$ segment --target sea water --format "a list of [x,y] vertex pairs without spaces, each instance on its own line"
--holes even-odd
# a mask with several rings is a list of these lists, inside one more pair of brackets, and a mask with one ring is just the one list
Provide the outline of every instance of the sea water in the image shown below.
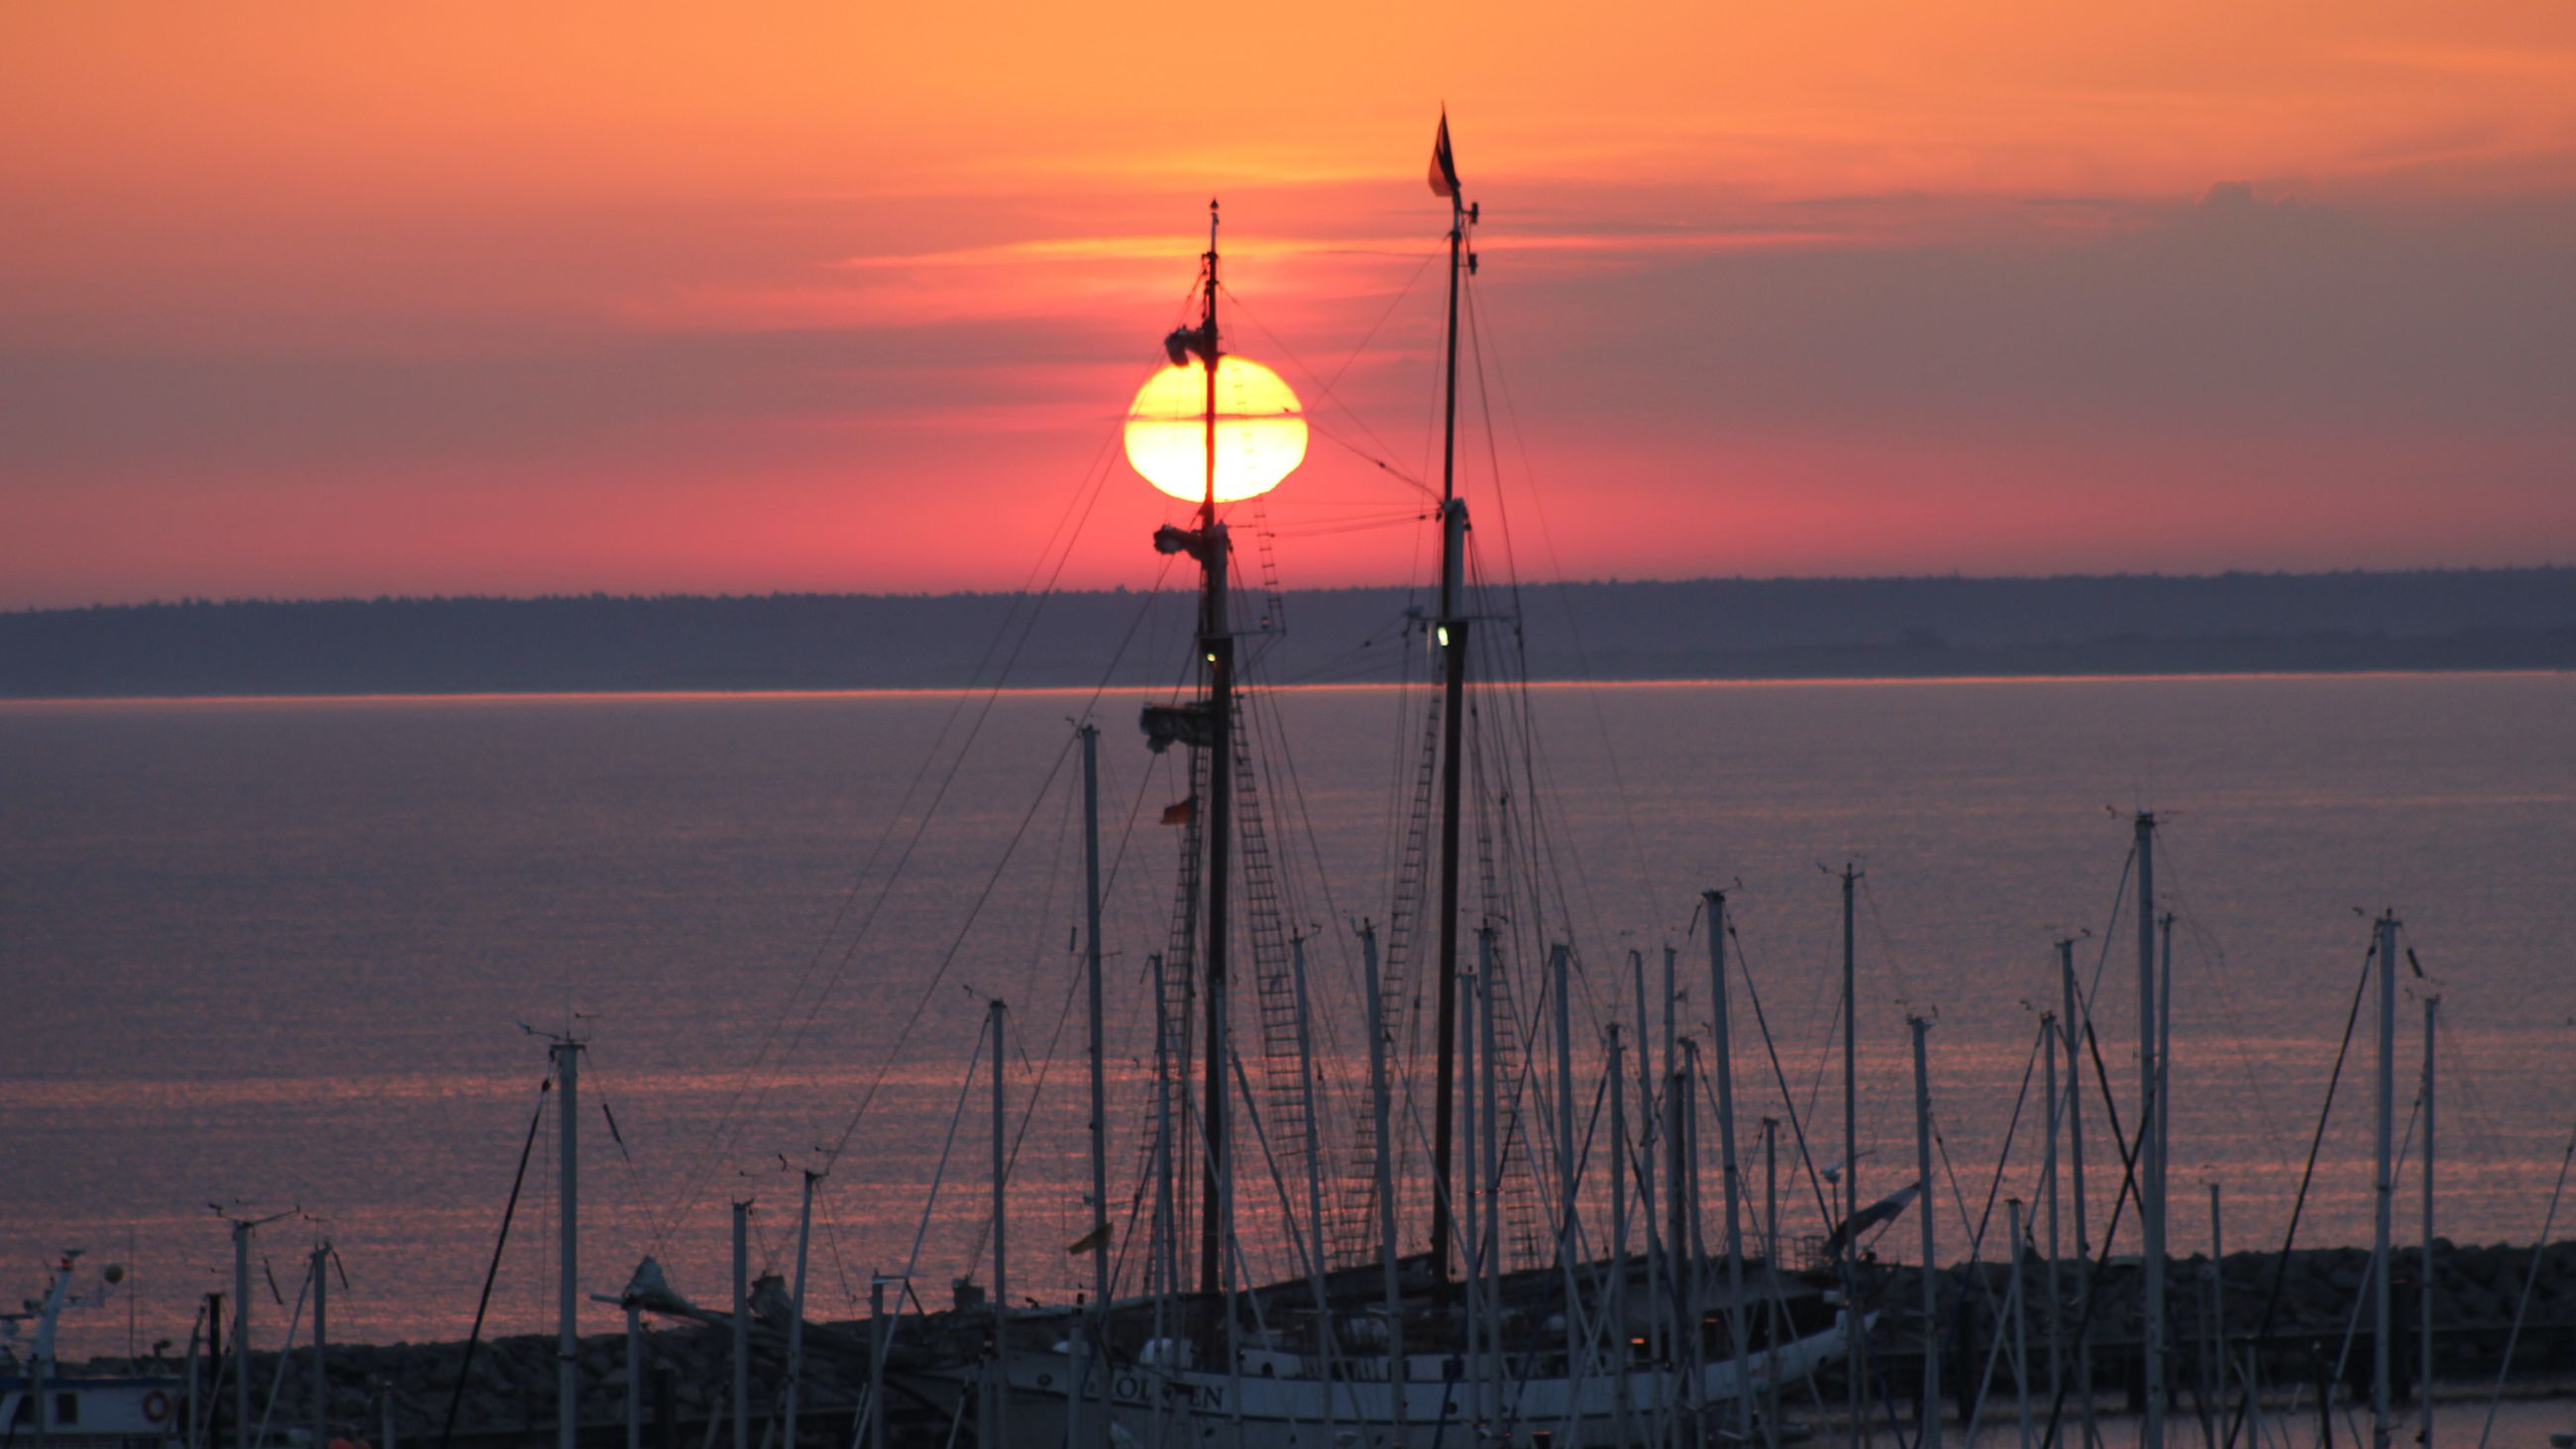
[[[612,1295],[648,1252],[687,1296],[724,1302],[730,1201],[753,1200],[754,1272],[792,1271],[800,1172],[819,1167],[809,1291],[820,1317],[855,1315],[872,1271],[910,1271],[925,1302],[990,1272],[986,1002],[1006,1001],[1012,1294],[1070,1296],[1088,1268],[1065,1250],[1105,1214],[1134,1287],[1154,1015],[1147,963],[1170,939],[1182,751],[1150,755],[1134,725],[1141,692],[0,704],[0,1259],[27,1294],[61,1248],[129,1268],[116,1300],[66,1325],[73,1356],[186,1337],[198,1295],[231,1286],[226,1217],[292,1213],[257,1233],[253,1332],[275,1343],[316,1240],[335,1245],[334,1336],[385,1341],[463,1334],[535,1119],[534,1151],[493,1299],[496,1332],[552,1323],[555,1124],[538,1116],[552,1036],[581,1037],[581,1280]],[[1733,1000],[1741,1139],[1759,1212],[1761,1118],[1779,1119],[1784,1238],[1822,1227],[1796,1152],[1840,1158],[1840,871],[1856,866],[1860,1195],[1871,1200],[1915,1176],[1909,1014],[1928,1019],[1941,1257],[1997,1256],[2006,1195],[2038,1201],[2046,1121],[2033,1049],[2060,996],[2054,941],[2071,935],[2124,1129],[2136,1121],[2137,939],[2122,890],[2137,810],[2156,812],[2159,907],[2174,911],[2171,1245],[2205,1252],[2216,1181],[2230,1249],[2278,1247],[2316,1140],[2302,1245],[2368,1241],[2376,992],[2366,997],[2332,1120],[2317,1125],[2378,912],[2403,920],[2395,1103],[2410,1133],[2427,995],[2440,995],[2439,1233],[2458,1241],[2528,1241],[2540,1232],[2576,1109],[2576,676],[2500,675],[1539,687],[1478,706],[1484,788],[1513,811],[1470,813],[1469,928],[1489,879],[1534,1068],[1552,1042],[1536,941],[1570,941],[1583,1133],[1598,1133],[1600,1024],[1634,1021],[1632,950],[1658,996],[1666,946],[1676,950],[1680,1031],[1705,1039],[1710,997],[1702,889],[1724,888],[1742,954]],[[1426,730],[1418,696],[1342,687],[1268,694],[1256,716],[1257,791],[1284,924],[1306,942],[1329,1170],[1348,1172],[1365,1068],[1354,922],[1388,933]],[[1101,725],[1111,1202],[1087,1206],[1078,718]],[[1238,1196],[1248,1272],[1288,1273],[1282,1205],[1304,1189],[1249,1166]],[[1235,1128],[1251,1164],[1276,1113],[1246,951],[1234,1027],[1255,1097]],[[2094,1231],[2109,1217],[2119,1175],[2098,1084],[2085,1104]],[[1428,1126],[1426,1028],[1411,1023],[1402,1137],[1418,1163]],[[1539,1072],[1523,1100],[1542,1172],[1555,1172]],[[2418,1231],[2411,1154],[2397,1201],[2400,1238]],[[1876,1245],[1892,1261],[1918,1253],[1911,1215]],[[1431,968],[1417,939],[1398,995],[1419,998]],[[1418,1169],[1405,1201],[1407,1248],[1425,1231]]]

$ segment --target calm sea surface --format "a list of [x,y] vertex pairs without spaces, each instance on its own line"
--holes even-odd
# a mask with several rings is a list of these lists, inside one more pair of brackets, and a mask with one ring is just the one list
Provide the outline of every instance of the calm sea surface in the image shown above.
[[[817,1199],[812,1293],[826,1316],[854,1314],[870,1271],[912,1263],[933,1302],[978,1252],[987,1144],[980,1084],[939,1170],[990,996],[1011,1004],[1014,1285],[1041,1296],[1071,1288],[1065,1246],[1088,1228],[1077,972],[1082,866],[1072,727],[1084,694],[999,696],[676,697],[0,705],[0,1260],[20,1296],[56,1248],[129,1264],[140,1340],[187,1336],[193,1296],[229,1282],[225,1211],[301,1212],[258,1238],[288,1305],[316,1233],[338,1244],[335,1334],[380,1340],[460,1335],[469,1321],[547,1062],[541,1036],[575,1022],[583,1037],[584,1278],[606,1293],[649,1251],[690,1296],[723,1297],[729,1199],[755,1198],[755,1256],[790,1267],[799,1169],[837,1148]],[[1961,1256],[1986,1203],[2056,975],[2053,939],[2074,933],[2124,1120],[2135,1119],[2135,927],[2109,921],[2139,806],[2160,813],[2159,894],[2175,912],[2173,1243],[2206,1248],[2209,1181],[2222,1183],[2230,1247],[2278,1245],[2378,910],[2395,908],[2424,974],[2403,977],[2398,1114],[2411,1118],[2425,994],[2441,994],[2440,1232],[2459,1241],[2528,1240],[2540,1230],[2576,1105],[2576,676],[1549,687],[1529,696],[1545,753],[1509,782],[1516,801],[1545,800],[1540,831],[1495,831],[1502,876],[1529,879],[1514,928],[1574,941],[1579,1054],[1634,1009],[1626,953],[1680,947],[1683,1030],[1704,1033],[1709,996],[1697,891],[1725,885],[1779,1067],[1737,997],[1739,1106],[1749,1140],[1783,1095],[1839,1157],[1837,868],[1859,863],[1860,1187],[1876,1197],[1913,1171],[1909,1012],[1931,1017],[1931,1081],[1943,1150],[1942,1256]],[[1350,918],[1386,919],[1417,722],[1392,690],[1321,689],[1271,696],[1296,766],[1268,781],[1273,852],[1300,865],[1290,911],[1310,935],[1331,1142],[1347,1146],[1362,1043]],[[1127,693],[1099,700],[1108,852],[1114,1217],[1134,1190],[1153,1012],[1139,978],[1165,934],[1178,832],[1155,822],[1188,788],[1141,747]],[[2364,1242],[2370,1226],[2370,1014],[2365,1010],[2300,1240]],[[494,1304],[501,1331],[534,1330],[551,1314],[552,1128],[545,1129]],[[2045,1116],[2026,1105],[2002,1194],[2035,1195]],[[1280,1267],[1274,1188],[1246,1188],[1255,1272]],[[71,1353],[122,1350],[124,1305],[80,1320]],[[2099,1095],[2087,1102],[2096,1228],[2110,1206]],[[1541,1001],[1536,960],[1513,962],[1524,1011]],[[2398,1220],[2416,1232],[2411,1157]],[[1880,1251],[1915,1252],[1911,1217]],[[1817,1231],[1810,1198],[1783,1231]],[[286,1316],[261,1290],[268,1342]]]

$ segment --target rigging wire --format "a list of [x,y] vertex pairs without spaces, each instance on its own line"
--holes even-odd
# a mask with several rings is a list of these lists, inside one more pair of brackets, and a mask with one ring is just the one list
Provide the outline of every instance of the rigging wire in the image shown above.
[[837,1163],[900,1057],[901,1047],[946,978],[975,923],[997,889],[1005,869],[1073,752],[1074,739],[1070,736],[1058,752],[1028,809],[1022,814],[999,861],[991,871],[899,1031],[896,1046],[880,1064],[860,1102],[825,1156],[825,1170]]
[[[2271,1332],[2287,1283],[2290,1255],[2314,1178],[2321,1150],[2369,981],[2370,956],[2375,954],[2375,946],[2364,957],[2362,971],[2358,972],[2344,1030],[2331,1068],[2325,1094],[2280,1249],[2276,1255],[2273,1278],[2255,1334],[2257,1343]],[[2250,1389],[2241,1398],[2224,1443],[2231,1449],[2252,1407]]]
[[[1105,490],[1120,432],[1113,430],[1102,444],[1066,504],[969,677],[980,680],[1027,602],[1026,618],[998,668],[969,729],[838,962],[834,964],[780,1057],[794,1056],[830,994],[857,955],[962,766],[1071,556],[1071,549]],[[737,1079],[707,1143],[684,1170],[669,1211],[652,1235],[652,1250],[661,1250],[688,1202],[738,1136],[745,1122],[744,1101],[765,1102],[770,1085],[751,1086],[769,1063],[781,1029],[831,951],[831,946],[896,832],[974,692],[961,691],[887,823],[835,910],[835,914],[788,994],[787,1007],[775,1018]],[[1199,278],[1174,303],[1185,311],[1198,290]],[[1041,574],[1046,582],[1032,594]]]
[[2542,1266],[2569,1175],[2570,1165],[2576,1162],[2576,1132],[2571,1132],[2568,1146],[2563,1153],[2556,1180],[2539,1234],[2535,1237],[2524,1285],[2517,1299],[2515,1314],[2498,1367],[2496,1384],[2490,1398],[2478,1445],[2484,1449],[2492,1433],[2506,1382]]
[[1802,1117],[1782,1065],[1776,1042],[1760,998],[1751,963],[1740,936],[1730,922],[1727,930],[1735,944],[1738,973],[1746,984],[1747,992],[1792,1132],[1798,1162],[1804,1169],[1823,1224],[1829,1232],[1833,1222],[1833,1213],[1810,1151]]
[[[481,1337],[497,1276],[539,1131],[544,1120],[547,1101],[555,1083],[551,1070],[541,1083],[496,1240],[454,1387],[451,1391],[440,1438],[441,1449],[453,1449],[457,1419]],[[236,1372],[248,1372],[246,1362]]]
[[[1334,374],[1333,381],[1322,381],[1231,287],[1220,283],[1219,289],[1237,309],[1307,380],[1317,383],[1316,405],[1328,401],[1341,408],[1383,454],[1393,451],[1349,404],[1336,395],[1334,386],[1424,274],[1436,254],[1425,255],[1422,263]],[[1429,497],[1438,496],[1420,475],[1409,475],[1385,458],[1370,454],[1347,441],[1342,444],[1374,464],[1381,470]],[[1305,410],[1310,427],[1319,427],[1315,419],[1316,407],[1311,405]]]
[[[1613,749],[1599,694],[1599,677],[1572,608],[1569,590],[1553,590],[1573,646],[1577,670],[1589,705],[1603,757],[1612,774],[1614,796],[1620,805],[1634,866],[1650,900],[1664,899],[1663,883],[1655,871],[1620,768],[1618,752]],[[1530,505],[1537,517],[1539,537],[1556,578],[1570,578],[1560,558],[1544,506],[1543,491],[1533,485],[1538,472],[1532,460],[1499,344],[1492,348],[1495,383],[1503,398],[1502,420],[1510,430],[1525,480],[1534,480],[1528,490]],[[1461,289],[1467,301],[1472,333],[1477,339],[1480,399],[1483,395],[1482,375],[1485,327],[1481,288],[1475,285]],[[1492,463],[1496,474],[1496,499],[1509,553],[1509,519],[1498,459]],[[1490,457],[1492,411],[1486,411]]]
[[[854,933],[777,1057],[794,1057],[831,991],[854,960],[962,768],[1069,557],[1070,544],[1105,490],[1111,444],[1105,441],[1065,511],[970,677],[979,678],[1019,621],[1019,636],[1009,647],[966,732],[875,895],[860,916]],[[751,1083],[770,1062],[780,1031],[831,952],[831,948],[935,761],[945,752],[946,739],[975,693],[961,691],[938,735],[841,902],[788,996],[789,1008],[775,1019],[740,1075],[706,1147],[683,1173],[681,1190],[652,1240],[656,1251],[666,1242],[689,1198],[712,1171],[717,1158],[730,1149],[745,1124],[744,1098],[763,1102],[769,1089],[766,1082],[754,1093]],[[1021,602],[1042,571],[1047,579],[1020,621]],[[1047,569],[1046,556],[1055,555],[1054,569]]]

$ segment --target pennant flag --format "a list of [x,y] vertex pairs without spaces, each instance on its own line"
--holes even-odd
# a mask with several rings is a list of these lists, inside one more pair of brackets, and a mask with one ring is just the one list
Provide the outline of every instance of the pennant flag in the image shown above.
[[1195,812],[1195,797],[1191,796],[1166,807],[1160,816],[1160,823],[1165,826],[1184,826],[1191,823]]
[[1436,196],[1455,198],[1460,195],[1460,185],[1454,163],[1444,109],[1441,116],[1428,176],[1430,188]]
[[1067,1255],[1079,1255],[1094,1250],[1110,1241],[1113,1229],[1111,1223],[1103,1220],[1092,1231],[1068,1246]]

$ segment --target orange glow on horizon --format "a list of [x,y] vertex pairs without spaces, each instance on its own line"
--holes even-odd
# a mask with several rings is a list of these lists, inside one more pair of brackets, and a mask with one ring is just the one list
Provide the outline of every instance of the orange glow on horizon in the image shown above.
[[[1138,342],[1187,317],[1205,203],[1222,195],[1241,338],[1293,381],[1294,425],[1228,405],[1298,477],[1266,505],[1301,541],[1303,583],[1391,580],[1420,565],[1420,541],[1376,524],[1433,494],[1446,207],[1422,180],[1444,100],[1466,195],[1483,206],[1458,459],[1483,537],[1499,547],[1511,492],[1532,577],[2540,563],[2576,558],[2576,323],[2563,272],[2576,243],[2576,8],[2557,0],[2184,1],[2156,7],[1842,0],[1769,8],[1620,0],[1579,13],[1553,3],[1216,9],[1180,28],[1139,7],[889,7],[783,0],[753,17],[675,0],[451,0],[426,8],[305,0],[15,6],[0,45],[0,244],[0,608],[198,594],[1011,588],[1046,549],[1046,522],[1130,424]],[[1063,578],[1136,586],[1159,566],[1133,533],[1204,490],[1196,395],[1162,416],[1151,491],[1116,479]]]

